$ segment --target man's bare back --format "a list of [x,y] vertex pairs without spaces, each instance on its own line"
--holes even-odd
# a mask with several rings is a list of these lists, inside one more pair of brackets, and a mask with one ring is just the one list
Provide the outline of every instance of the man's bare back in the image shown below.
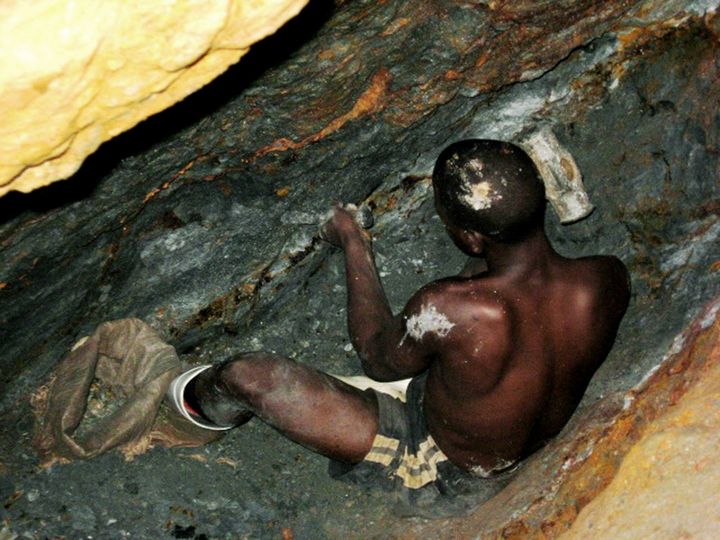
[[[429,335],[423,340],[437,355],[429,370],[424,406],[430,432],[448,457],[458,464],[484,474],[504,468],[559,432],[577,406],[592,375],[608,352],[627,302],[625,269],[618,260],[610,257],[570,260],[554,255],[542,269],[536,267],[508,276],[477,275],[438,281],[424,291],[422,305],[433,305],[454,326],[446,336]],[[621,294],[607,295],[614,287]]]
[[[392,315],[375,266],[370,239],[355,221],[353,213],[338,206],[324,229],[325,239],[343,249],[348,289],[348,329],[365,373],[374,380],[389,381],[413,377],[424,387],[412,390],[419,402],[391,406],[380,394],[360,390],[302,364],[270,353],[249,353],[180,377],[172,387],[173,401],[185,417],[210,429],[237,426],[255,415],[280,430],[287,437],[333,459],[350,464],[368,461],[392,464],[408,488],[434,480],[432,473],[444,460],[485,477],[524,457],[542,442],[560,431],[576,408],[591,377],[610,350],[629,299],[627,271],[615,257],[567,259],[554,252],[543,231],[544,191],[531,160],[517,147],[494,141],[462,141],[446,149],[438,159],[433,176],[436,208],[451,240],[471,258],[460,276],[438,280],[417,291],[400,314]],[[407,424],[389,425],[387,418],[408,415]],[[410,429],[415,439],[403,442],[401,434]]]

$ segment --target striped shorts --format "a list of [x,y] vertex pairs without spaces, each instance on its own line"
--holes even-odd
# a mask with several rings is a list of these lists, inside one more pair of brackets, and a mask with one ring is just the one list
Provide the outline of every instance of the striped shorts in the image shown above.
[[432,518],[464,515],[502,489],[512,477],[515,466],[491,479],[481,478],[453,464],[437,445],[428,431],[423,411],[423,401],[426,373],[413,379],[408,386],[405,396],[393,396],[371,389],[365,390],[376,395],[379,412],[379,428],[371,449],[360,463],[353,465],[345,464],[331,460],[329,470],[331,477],[373,488],[379,488],[393,493],[395,501],[395,512],[405,516],[419,516]]
[[365,485],[377,486],[388,490],[415,491],[432,491],[438,494],[445,494],[446,480],[469,475],[452,463],[437,445],[428,431],[422,405],[426,376],[415,377],[410,383],[404,400],[371,389],[365,390],[376,395],[379,412],[379,428],[371,449],[362,462],[352,465],[331,461],[329,471],[331,476]]

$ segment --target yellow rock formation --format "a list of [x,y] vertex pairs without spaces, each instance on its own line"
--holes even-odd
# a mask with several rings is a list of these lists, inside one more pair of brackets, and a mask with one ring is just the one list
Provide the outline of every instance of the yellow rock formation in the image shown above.
[[87,156],[96,150],[101,143],[132,127],[145,118],[174,104],[215,78],[243,56],[252,44],[275,31],[286,21],[298,13],[308,0],[0,0],[0,117],[0,196],[11,190],[27,192],[73,174]]
[[597,539],[631,540],[644,538],[663,539],[720,538],[720,413],[720,345],[716,340],[713,352],[707,361],[709,367],[701,380],[696,384],[675,404],[667,409],[667,413],[651,424],[641,438],[625,457],[619,470],[609,486],[582,510],[568,532],[562,536],[563,540],[580,539],[584,540]]

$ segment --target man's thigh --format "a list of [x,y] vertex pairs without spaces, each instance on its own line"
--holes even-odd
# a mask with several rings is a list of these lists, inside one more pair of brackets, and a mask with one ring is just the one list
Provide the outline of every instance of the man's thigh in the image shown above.
[[280,431],[288,438],[336,460],[352,463],[361,461],[370,449],[378,428],[378,411],[377,402],[373,392],[365,392],[311,367],[280,356],[260,353],[240,357],[226,366],[226,375],[229,388],[236,388],[239,393],[238,397],[260,418]]

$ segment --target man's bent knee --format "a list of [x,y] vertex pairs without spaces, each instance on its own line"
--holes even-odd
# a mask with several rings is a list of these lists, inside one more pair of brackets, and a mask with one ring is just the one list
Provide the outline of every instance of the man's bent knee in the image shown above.
[[272,392],[277,389],[278,385],[283,385],[292,379],[293,372],[297,372],[297,364],[293,361],[284,357],[268,353],[259,352],[242,354],[219,364],[213,368],[215,380],[218,389],[239,400],[251,404],[268,392]]

